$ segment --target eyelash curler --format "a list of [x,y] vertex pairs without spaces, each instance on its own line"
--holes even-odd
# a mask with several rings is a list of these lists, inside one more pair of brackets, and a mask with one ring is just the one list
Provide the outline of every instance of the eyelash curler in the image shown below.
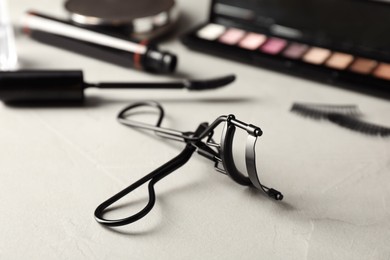
[[[155,102],[140,102],[131,105],[123,109],[118,115],[118,121],[126,126],[154,131],[158,136],[186,143],[185,147],[181,153],[166,163],[105,201],[96,208],[95,213],[95,218],[98,223],[108,226],[120,226],[132,223],[142,218],[148,214],[154,206],[156,199],[154,185],[162,179],[185,164],[191,157],[195,151],[202,156],[214,162],[214,168],[218,171],[229,176],[232,180],[241,185],[246,186],[251,186],[262,191],[270,197],[276,200],[283,200],[283,194],[273,188],[269,188],[261,183],[256,168],[255,146],[258,137],[262,135],[262,131],[259,127],[239,121],[232,115],[218,117],[212,124],[204,123],[200,124],[195,132],[183,132],[171,129],[160,127],[165,114],[161,105]],[[148,188],[149,200],[146,206],[137,213],[125,218],[119,219],[105,219],[103,216],[107,208],[142,185],[149,181]],[[247,173],[248,177],[239,171],[234,163],[232,150],[234,135],[237,128],[244,130],[248,133],[245,152]],[[159,115],[156,125],[152,125],[128,119],[131,115],[130,112],[139,107],[152,107],[158,109]],[[213,139],[214,129],[224,122],[224,127],[220,144],[216,143]]]

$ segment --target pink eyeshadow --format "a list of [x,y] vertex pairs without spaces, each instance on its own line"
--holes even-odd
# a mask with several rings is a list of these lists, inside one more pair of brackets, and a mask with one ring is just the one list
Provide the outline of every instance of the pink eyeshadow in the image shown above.
[[274,55],[279,53],[286,47],[287,43],[287,41],[279,38],[271,38],[262,46],[261,46],[260,50],[265,53]]
[[231,28],[230,27],[219,39],[219,41],[225,44],[231,45],[235,45],[236,44],[244,37],[245,33],[245,31],[239,29]]
[[240,42],[239,45],[240,47],[245,49],[254,50],[260,47],[266,40],[266,36],[261,34],[252,33],[248,33]]
[[307,45],[298,43],[291,43],[283,53],[283,57],[284,56],[291,59],[298,59],[302,58],[302,57],[308,49],[309,48]]

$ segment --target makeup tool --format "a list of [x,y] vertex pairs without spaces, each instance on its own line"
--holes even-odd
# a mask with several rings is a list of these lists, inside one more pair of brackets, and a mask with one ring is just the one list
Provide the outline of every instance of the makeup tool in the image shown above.
[[294,103],[291,109],[291,111],[300,115],[306,117],[312,118],[318,120],[327,120],[348,129],[369,135],[380,136],[385,137],[390,136],[390,128],[366,122],[359,119],[362,115],[357,106],[355,105],[332,105],[300,103]]
[[212,0],[209,20],[196,28],[183,37],[183,42],[191,48],[208,53],[249,63],[322,82],[327,82],[371,94],[390,96],[390,36],[388,32],[390,28],[390,3],[385,1],[327,0],[313,0],[309,2],[300,0],[278,1],[262,1]]
[[[231,179],[241,185],[253,187],[263,192],[275,200],[282,200],[283,196],[279,191],[265,186],[261,183],[256,168],[255,145],[258,137],[262,135],[262,131],[259,127],[239,121],[232,115],[219,117],[209,125],[208,123],[203,123],[199,125],[195,132],[183,132],[176,130],[160,127],[164,116],[164,111],[161,105],[155,102],[139,102],[131,105],[122,110],[118,116],[119,122],[129,127],[154,131],[159,136],[169,139],[184,142],[186,145],[180,154],[160,167],[150,173],[99,205],[95,211],[95,220],[101,224],[108,226],[120,226],[132,223],[142,218],[148,214],[154,206],[156,199],[154,185],[162,179],[185,164],[195,152],[213,162],[216,170],[231,177]],[[145,207],[137,213],[125,218],[113,220],[103,218],[103,216],[110,206],[147,182],[148,182],[149,201]],[[246,131],[248,135],[245,152],[246,162],[246,166],[248,177],[239,171],[236,167],[233,157],[233,140],[236,129],[241,129]],[[129,119],[135,112],[134,110],[141,107],[156,108],[159,114],[156,125],[152,125]],[[219,144],[213,141],[214,129],[224,123],[223,133]]]
[[47,102],[72,103],[80,102],[84,100],[84,89],[92,87],[103,89],[186,89],[192,91],[210,90],[222,87],[234,81],[236,76],[232,75],[219,78],[207,80],[183,80],[171,82],[155,82],[149,83],[145,82],[107,83],[99,83],[95,84],[85,83],[83,77],[83,72],[78,70],[72,71],[26,71],[0,72],[0,100],[7,103],[16,105],[25,103],[44,104]]
[[15,42],[13,29],[9,19],[8,13],[7,0],[0,0],[0,71],[4,71],[13,70],[17,69],[17,54]]
[[177,63],[177,56],[165,51],[160,51],[156,46],[148,45],[148,41],[138,41],[127,39],[123,39],[83,28],[74,25],[68,22],[35,12],[31,11],[23,15],[22,23],[23,31],[35,40],[84,55],[113,63],[121,66],[134,68],[151,72],[160,73],[171,73],[175,71]]
[[71,20],[76,24],[95,30],[108,33],[114,32],[132,39],[148,39],[155,38],[170,31],[176,23],[178,16],[178,9],[174,0],[97,0],[68,0],[65,4],[65,9],[69,12]]

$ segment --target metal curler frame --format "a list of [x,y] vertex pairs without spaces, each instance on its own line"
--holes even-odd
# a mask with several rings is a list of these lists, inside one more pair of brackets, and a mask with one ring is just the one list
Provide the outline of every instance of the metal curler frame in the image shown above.
[[[262,191],[275,200],[282,200],[283,196],[279,191],[265,186],[261,184],[256,168],[256,157],[255,148],[258,137],[262,135],[262,131],[259,127],[237,120],[234,115],[220,116],[211,124],[205,123],[200,124],[195,132],[182,132],[177,130],[160,127],[164,116],[164,110],[161,105],[156,102],[150,102],[141,102],[133,104],[123,109],[118,115],[118,121],[126,126],[154,131],[158,136],[186,143],[186,146],[180,154],[150,173],[118,193],[100,204],[95,211],[95,217],[96,221],[103,225],[110,226],[120,226],[132,223],[146,216],[154,206],[156,199],[154,185],[159,181],[185,164],[191,157],[195,151],[202,156],[214,162],[214,168],[218,171],[227,175],[234,181],[240,185],[253,187]],[[146,206],[138,212],[126,218],[112,220],[106,219],[103,216],[107,208],[142,185],[148,182],[149,201]],[[236,127],[247,131],[248,135],[245,152],[246,166],[248,177],[239,171],[234,163],[233,152],[233,141]],[[159,116],[155,125],[152,125],[129,119],[129,111],[142,106],[153,107],[159,111]],[[225,123],[221,138],[220,145],[213,140],[214,131],[221,123]]]

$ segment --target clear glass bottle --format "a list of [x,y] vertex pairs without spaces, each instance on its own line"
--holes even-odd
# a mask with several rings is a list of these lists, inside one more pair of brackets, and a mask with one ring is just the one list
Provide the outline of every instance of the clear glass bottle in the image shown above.
[[0,0],[0,71],[14,70],[17,69],[17,54],[14,35],[13,28],[8,15],[8,11],[7,0]]

